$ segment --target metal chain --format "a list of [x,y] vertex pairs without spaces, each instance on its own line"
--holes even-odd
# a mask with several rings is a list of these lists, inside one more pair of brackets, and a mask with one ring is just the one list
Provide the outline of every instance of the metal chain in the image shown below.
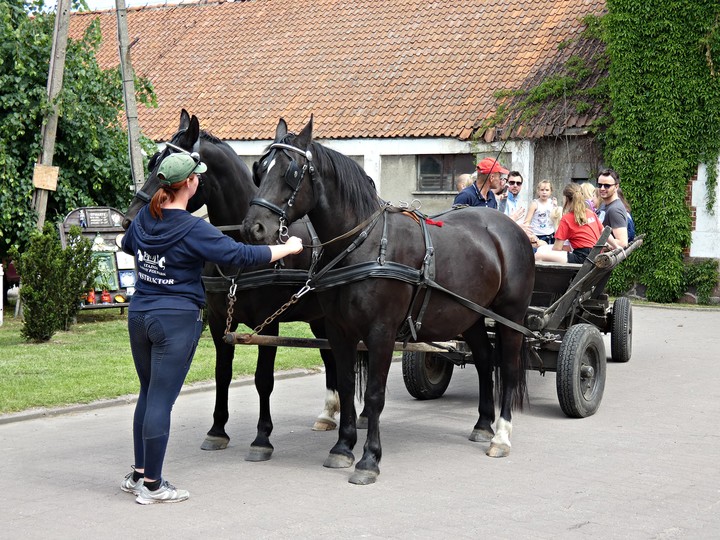
[[[300,298],[312,290],[308,282],[282,306],[255,328],[249,336],[259,333],[269,324],[294,304],[298,302]],[[229,334],[233,319],[234,305],[236,298],[237,285],[233,280],[227,296],[228,300],[227,317],[226,324],[225,335]]]
[[226,327],[224,335],[229,334],[232,323],[234,310],[234,304],[236,300],[236,295],[237,285],[233,279],[227,296],[228,300]]
[[271,315],[265,319],[265,321],[252,330],[252,333],[248,335],[248,337],[259,333],[268,325],[294,304],[298,302],[301,297],[313,289],[309,286],[309,281],[282,306]]

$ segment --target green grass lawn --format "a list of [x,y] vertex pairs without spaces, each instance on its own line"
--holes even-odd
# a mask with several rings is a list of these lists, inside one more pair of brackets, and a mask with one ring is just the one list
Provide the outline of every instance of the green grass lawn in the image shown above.
[[[130,350],[127,328],[127,314],[120,315],[119,310],[86,311],[79,314],[77,323],[67,332],[57,332],[49,342],[39,344],[25,342],[20,332],[23,323],[12,317],[12,309],[6,309],[4,323],[0,328],[0,414],[16,412],[37,407],[52,407],[89,402],[136,393],[139,388]],[[210,333],[206,328],[202,336],[185,384],[214,379],[215,352]],[[312,369],[323,365],[317,349],[279,348],[274,369],[285,370],[297,368]],[[233,378],[254,374],[257,351],[256,346],[237,346],[233,368]],[[282,323],[281,336],[313,337],[306,323]],[[247,328],[242,327],[237,330],[247,332]]]

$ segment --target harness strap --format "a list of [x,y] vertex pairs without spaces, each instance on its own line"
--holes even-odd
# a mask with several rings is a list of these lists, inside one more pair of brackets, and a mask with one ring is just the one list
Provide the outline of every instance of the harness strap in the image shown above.
[[[417,222],[421,229],[426,250],[421,269],[420,279],[419,283],[409,307],[406,318],[406,327],[399,332],[397,338],[400,341],[405,341],[411,336],[413,340],[417,340],[417,331],[421,328],[423,319],[431,297],[431,290],[427,286],[427,281],[435,278],[435,266],[434,251],[430,234],[426,223],[422,216],[416,211],[409,212],[405,211],[401,213],[407,216]],[[414,322],[412,317],[417,301],[423,292],[423,300],[417,316]]]
[[348,246],[332,260],[315,274],[312,274],[312,268],[308,281],[308,285],[312,289],[316,288],[315,283],[331,270],[349,254],[366,240],[370,231],[374,228],[380,216],[383,212],[379,213],[376,212],[372,220]]
[[457,302],[470,309],[494,320],[531,338],[541,339],[540,335],[496,313],[473,302],[443,287],[433,280],[429,280],[428,285],[433,288],[443,292],[454,298]]

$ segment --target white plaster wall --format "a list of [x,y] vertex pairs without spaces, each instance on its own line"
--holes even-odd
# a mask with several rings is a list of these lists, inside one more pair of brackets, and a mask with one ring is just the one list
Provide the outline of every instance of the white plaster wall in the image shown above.
[[[416,177],[414,169],[402,167],[403,174],[397,174],[397,167],[385,167],[394,173],[387,178],[383,177],[383,157],[415,156],[425,154],[440,154],[503,153],[512,155],[512,163],[502,163],[510,169],[520,171],[525,181],[521,196],[526,208],[532,199],[531,195],[533,155],[533,145],[530,141],[499,143],[475,143],[447,138],[432,138],[394,139],[362,139],[330,140],[316,139],[320,143],[345,155],[362,157],[364,169],[375,182],[381,197],[394,202],[408,202],[414,198],[420,199],[423,203],[423,209],[429,213],[449,208],[456,193],[423,194],[416,191]],[[227,141],[230,145],[249,165],[262,154],[264,150],[272,141]]]
[[[692,204],[696,209],[696,230],[692,232],[690,256],[695,257],[720,258],[720,212],[717,202],[713,214],[708,213],[705,209],[707,168],[703,163],[698,168],[697,180],[692,185]],[[716,200],[720,202],[720,184],[714,188]],[[720,161],[716,165],[720,170]]]

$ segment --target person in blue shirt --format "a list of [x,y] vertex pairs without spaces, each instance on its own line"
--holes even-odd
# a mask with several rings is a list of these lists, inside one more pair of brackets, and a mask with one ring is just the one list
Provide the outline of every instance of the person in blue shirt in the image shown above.
[[136,502],[143,504],[179,502],[189,498],[189,491],[176,488],[162,477],[162,467],[169,438],[171,410],[183,384],[193,358],[203,325],[201,311],[205,298],[201,274],[205,262],[244,267],[264,265],[290,254],[299,253],[303,248],[300,238],[292,237],[283,245],[247,245],[233,240],[205,221],[186,212],[187,203],[197,190],[200,175],[208,169],[195,155],[178,153],[167,156],[157,170],[160,186],[148,205],[140,211],[127,230],[122,241],[122,250],[135,257],[137,274],[135,289],[128,309],[128,328],[132,355],[140,384],[140,389],[133,419],[134,467],[121,484],[121,489],[136,495]]
[[481,160],[477,165],[477,177],[475,182],[461,191],[454,199],[453,206],[482,206],[497,209],[499,205],[492,189],[497,189],[500,185],[501,175],[508,174],[509,171],[501,166],[495,158],[489,157]]
[[526,208],[521,204],[520,197],[520,193],[523,182],[523,177],[519,171],[509,171],[507,182],[507,193],[505,198],[499,202],[498,209],[502,212],[509,216],[518,223],[522,223],[526,213]]

